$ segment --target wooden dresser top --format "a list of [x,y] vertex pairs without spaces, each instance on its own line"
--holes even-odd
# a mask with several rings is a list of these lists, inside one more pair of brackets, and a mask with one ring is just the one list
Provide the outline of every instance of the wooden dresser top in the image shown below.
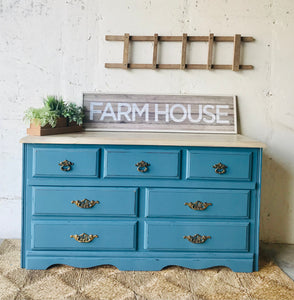
[[235,135],[231,134],[204,134],[182,133],[143,132],[110,132],[105,131],[95,132],[86,131],[88,132],[65,134],[43,136],[26,136],[19,141],[23,143],[54,144],[91,144],[114,145],[144,145],[167,146],[194,146],[217,147],[232,147],[265,148],[265,144],[240,134]]

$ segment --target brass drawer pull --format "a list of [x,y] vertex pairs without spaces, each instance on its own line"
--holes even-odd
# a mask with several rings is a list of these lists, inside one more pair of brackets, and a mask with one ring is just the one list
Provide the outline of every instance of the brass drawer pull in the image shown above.
[[101,203],[98,201],[91,200],[93,201],[91,201],[87,199],[82,199],[84,200],[79,200],[71,201],[71,203],[76,205],[77,206],[81,208],[91,208],[95,206],[95,205]]
[[70,235],[70,237],[75,239],[77,241],[81,243],[87,243],[91,242],[94,238],[98,238],[98,235],[93,235],[91,234],[89,235],[85,233],[83,233],[79,235]]
[[228,167],[220,162],[220,163],[214,165],[213,168],[214,168],[216,173],[218,174],[222,174],[226,173],[226,170]]
[[194,236],[188,235],[190,236],[184,236],[184,239],[186,239],[190,242],[196,244],[200,244],[205,243],[207,239],[211,239],[211,236],[204,236],[206,235],[201,236],[200,234],[195,234]]
[[71,166],[75,164],[67,160],[65,160],[61,162],[57,165],[62,166],[59,168],[63,171],[67,171],[66,172],[71,170]]
[[143,161],[143,160],[134,165],[137,166],[137,170],[140,172],[143,172],[144,173],[148,171],[148,167],[151,165],[149,163]]
[[194,210],[201,211],[206,210],[208,206],[212,206],[212,203],[210,203],[204,202],[204,203],[200,201],[197,201],[193,203],[191,202],[187,202],[184,204]]

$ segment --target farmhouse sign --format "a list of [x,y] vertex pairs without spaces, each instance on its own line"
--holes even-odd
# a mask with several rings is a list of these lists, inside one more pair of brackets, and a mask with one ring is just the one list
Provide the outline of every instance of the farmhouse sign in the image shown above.
[[144,95],[122,94],[90,94],[84,94],[84,104],[86,116],[84,125],[86,130],[105,131],[157,131],[180,132],[213,133],[237,133],[236,108],[236,98],[233,96],[202,96],[180,95]]

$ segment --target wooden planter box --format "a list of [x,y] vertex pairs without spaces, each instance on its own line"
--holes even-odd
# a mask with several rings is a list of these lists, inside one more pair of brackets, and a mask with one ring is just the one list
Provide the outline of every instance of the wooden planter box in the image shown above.
[[57,122],[56,127],[53,128],[49,125],[48,124],[43,127],[39,125],[35,125],[34,121],[30,124],[30,128],[27,129],[27,133],[28,135],[39,136],[50,135],[66,133],[78,132],[83,130],[82,126],[77,125],[76,122],[68,122],[67,118],[62,117],[57,120]]

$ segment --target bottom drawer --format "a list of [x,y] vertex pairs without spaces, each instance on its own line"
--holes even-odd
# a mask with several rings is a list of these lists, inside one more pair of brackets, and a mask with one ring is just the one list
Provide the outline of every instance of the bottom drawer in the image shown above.
[[168,222],[158,221],[151,221],[149,222],[145,222],[145,231],[144,248],[150,250],[179,251],[205,251],[209,250],[214,251],[248,251],[249,229],[249,223],[223,222],[188,222],[172,221]]
[[56,221],[52,222],[46,221],[36,221],[32,223],[32,237],[33,237],[31,246],[33,250],[44,250],[48,249],[53,250],[136,250],[136,227],[137,222],[133,221],[116,221],[115,223],[110,221],[98,221],[100,222],[90,221],[85,222],[83,221]]

